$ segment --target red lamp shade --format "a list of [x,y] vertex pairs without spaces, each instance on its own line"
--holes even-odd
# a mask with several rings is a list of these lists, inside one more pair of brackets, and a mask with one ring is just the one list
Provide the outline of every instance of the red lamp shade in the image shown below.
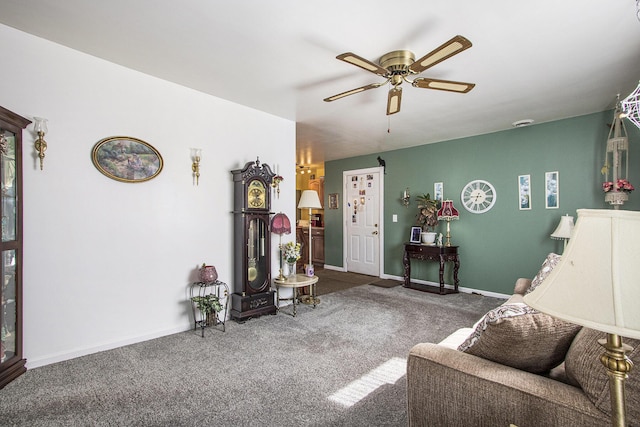
[[439,220],[443,219],[448,221],[453,220],[457,220],[459,217],[459,213],[457,209],[453,205],[452,200],[444,200],[441,207],[437,212],[437,216]]
[[283,213],[278,213],[273,216],[271,223],[271,231],[276,234],[280,235],[285,234],[291,234],[291,226],[290,221],[287,216]]

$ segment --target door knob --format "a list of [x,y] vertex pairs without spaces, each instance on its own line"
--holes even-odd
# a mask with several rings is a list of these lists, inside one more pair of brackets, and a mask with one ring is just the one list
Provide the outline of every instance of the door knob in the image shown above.
[[377,231],[373,231],[372,234],[374,235],[378,235],[378,231],[376,230]]

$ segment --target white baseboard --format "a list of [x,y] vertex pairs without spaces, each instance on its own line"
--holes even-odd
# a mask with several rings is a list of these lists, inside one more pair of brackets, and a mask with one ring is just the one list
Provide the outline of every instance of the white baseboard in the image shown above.
[[[471,294],[475,294],[492,297],[503,299],[507,299],[512,295],[510,295],[483,290],[480,290],[472,288],[462,287],[458,286],[458,291]],[[411,281],[415,283],[427,285],[432,286],[439,286],[439,283],[430,281],[426,281],[418,279],[412,278]],[[400,281],[404,281],[404,276],[383,275],[382,279],[392,279]],[[448,289],[454,289],[454,285],[445,283],[444,287]]]
[[87,355],[145,341],[169,335],[186,331],[193,329],[193,323],[189,323],[169,329],[158,331],[148,334],[138,336],[130,337],[126,339],[111,342],[96,346],[82,348],[67,352],[62,352],[44,357],[38,358],[31,358],[27,357],[27,369],[31,369]]
[[[510,295],[483,290],[480,290],[472,288],[462,287],[458,287],[459,291],[464,293],[475,294],[492,297],[504,299],[508,299],[511,295]],[[389,279],[401,281],[405,281],[403,276],[388,275],[383,273],[380,277],[382,279]],[[439,286],[439,283],[428,281],[421,280],[411,278],[412,282],[433,286]],[[337,271],[346,272],[346,268],[339,266],[334,266],[325,264],[324,267],[325,269]],[[448,284],[444,284],[445,288],[453,289],[455,286]]]

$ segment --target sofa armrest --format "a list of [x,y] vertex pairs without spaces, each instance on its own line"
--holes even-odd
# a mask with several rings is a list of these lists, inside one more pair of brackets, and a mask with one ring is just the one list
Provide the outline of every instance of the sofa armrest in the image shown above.
[[581,389],[544,377],[509,367],[462,352],[430,343],[423,343],[415,346],[410,351],[407,366],[407,385],[408,417],[410,426],[508,426],[512,423],[520,427],[535,426],[603,426],[610,420],[593,405]]
[[532,280],[531,279],[523,278],[518,278],[514,287],[514,294],[517,294],[524,295],[531,285]]

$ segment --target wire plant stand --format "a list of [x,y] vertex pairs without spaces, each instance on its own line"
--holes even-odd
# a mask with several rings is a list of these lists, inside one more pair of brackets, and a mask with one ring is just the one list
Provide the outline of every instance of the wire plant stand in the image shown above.
[[[214,327],[225,332],[226,324],[226,316],[230,294],[228,285],[220,280],[212,282],[193,282],[190,287],[190,297],[189,301],[191,304],[194,322],[194,330],[201,329],[201,336],[204,337],[204,331],[206,327]],[[224,309],[218,312],[207,313],[197,308],[197,304],[193,300],[194,297],[204,297],[208,295],[215,295]]]

